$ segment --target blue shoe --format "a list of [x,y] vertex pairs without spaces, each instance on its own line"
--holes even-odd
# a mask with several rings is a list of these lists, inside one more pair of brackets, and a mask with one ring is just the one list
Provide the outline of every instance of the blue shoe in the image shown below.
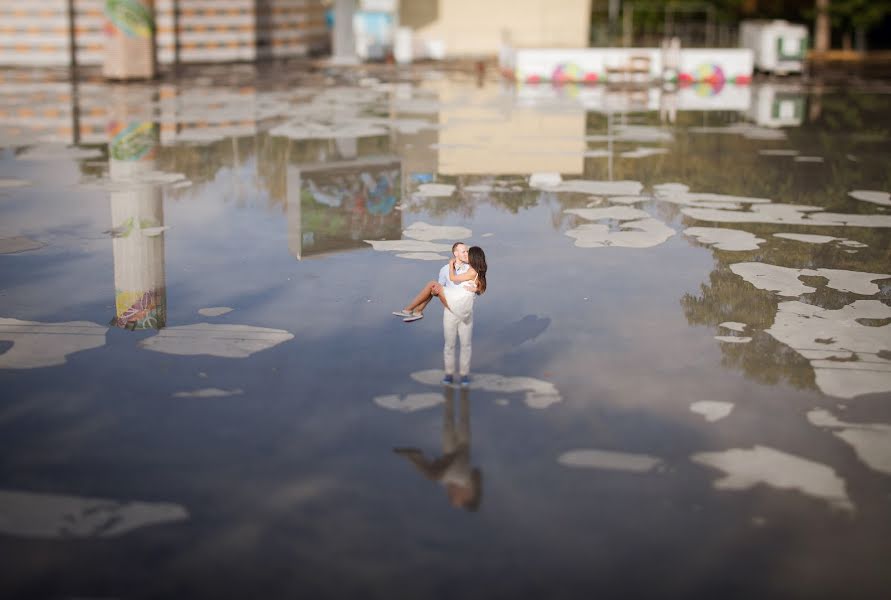
[[470,379],[469,375],[465,375],[461,377],[461,386],[469,386],[470,384]]
[[454,381],[453,375],[449,374],[447,374],[443,377],[442,382],[442,384],[447,385],[451,385],[455,382]]

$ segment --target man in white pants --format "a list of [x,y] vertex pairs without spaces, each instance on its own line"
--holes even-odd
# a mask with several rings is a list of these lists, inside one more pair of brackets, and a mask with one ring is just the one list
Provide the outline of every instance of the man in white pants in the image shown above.
[[[469,375],[471,356],[471,340],[473,325],[473,317],[472,313],[466,321],[462,321],[448,309],[443,309],[444,350],[444,362],[445,374],[442,383],[447,385],[454,384],[456,337],[460,339],[460,360],[459,373],[461,377],[461,385],[470,385]],[[468,261],[468,249],[466,245],[460,242],[456,242],[451,249],[455,260],[455,270],[457,275],[464,274],[469,268]],[[444,287],[451,286],[455,287],[460,286],[449,279],[449,265],[445,264],[440,271],[438,281],[440,285]]]

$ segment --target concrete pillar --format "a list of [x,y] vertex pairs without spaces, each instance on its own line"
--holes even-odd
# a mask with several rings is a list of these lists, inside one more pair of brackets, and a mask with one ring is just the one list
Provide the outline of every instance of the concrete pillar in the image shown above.
[[123,80],[138,79],[150,79],[156,76],[154,0],[105,0],[104,10],[105,18],[105,58],[103,66],[103,76],[109,79]]
[[332,62],[336,64],[355,64],[359,62],[356,54],[353,21],[357,4],[356,0],[335,0],[333,42]]
[[130,329],[159,329],[165,327],[167,312],[165,270],[163,198],[158,184],[145,179],[155,169],[157,148],[159,144],[158,126],[152,119],[150,108],[153,99],[140,90],[118,87],[112,91],[109,107],[109,175],[114,185],[110,194],[112,224],[115,292],[115,315],[111,322],[113,326]]

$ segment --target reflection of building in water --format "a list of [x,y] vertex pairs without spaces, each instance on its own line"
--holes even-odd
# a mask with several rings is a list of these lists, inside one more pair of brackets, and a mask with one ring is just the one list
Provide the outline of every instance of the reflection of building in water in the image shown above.
[[799,86],[789,85],[780,85],[765,83],[756,87],[754,100],[749,106],[749,117],[759,125],[770,127],[796,127],[801,126],[804,120],[806,108],[806,100],[804,91]]
[[115,279],[115,317],[111,320],[112,325],[131,329],[162,328],[166,323],[166,301],[163,226],[164,222],[162,195],[158,185],[149,181],[155,166],[155,159],[158,143],[158,126],[144,110],[149,98],[129,90],[114,89],[111,117],[108,128],[109,138],[109,172],[112,188],[110,193]]
[[458,415],[455,411],[455,388],[447,385],[444,392],[442,443],[442,456],[429,458],[418,448],[395,448],[394,452],[407,459],[426,479],[442,484],[452,506],[470,511],[478,510],[482,497],[482,474],[480,469],[471,466],[471,445],[469,389],[461,387]]
[[395,208],[401,196],[401,163],[396,156],[371,156],[319,164],[297,165],[288,164],[286,173],[289,250],[298,260],[313,255],[357,248],[368,248],[363,240],[401,239],[402,226],[401,213]]

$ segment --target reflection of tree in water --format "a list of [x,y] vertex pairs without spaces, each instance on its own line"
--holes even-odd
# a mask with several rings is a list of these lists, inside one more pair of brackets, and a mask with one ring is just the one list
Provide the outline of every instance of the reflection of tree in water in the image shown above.
[[772,325],[777,312],[778,300],[773,293],[756,288],[729,270],[729,266],[721,265],[709,275],[709,283],[701,285],[699,295],[685,294],[680,301],[688,322],[692,325],[704,325],[717,329],[720,322],[735,321],[747,324],[745,335],[751,335],[753,341],[742,344],[720,343],[722,355],[722,366],[729,368],[739,368],[752,379],[767,384],[775,384],[785,381],[798,388],[811,389],[815,387],[814,374],[807,360],[791,348],[780,343],[763,331]]

